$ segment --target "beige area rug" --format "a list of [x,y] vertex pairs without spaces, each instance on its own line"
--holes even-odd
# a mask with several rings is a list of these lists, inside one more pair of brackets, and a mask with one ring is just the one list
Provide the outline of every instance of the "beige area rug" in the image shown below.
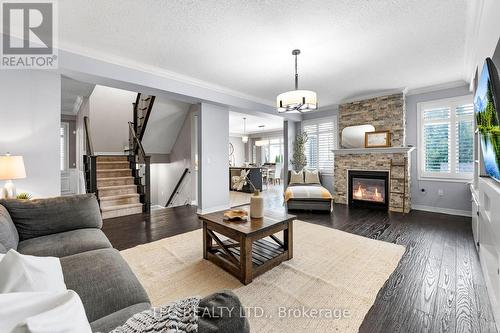
[[129,249],[121,252],[146,289],[154,305],[161,305],[180,298],[195,295],[204,296],[221,289],[232,289],[239,297],[247,312],[252,332],[357,332],[366,314],[374,302],[378,292],[395,269],[405,250],[403,246],[365,238],[333,229],[295,220],[294,227],[294,258],[258,277],[249,285],[243,286],[238,280],[215,265],[202,259],[202,231],[198,230]]

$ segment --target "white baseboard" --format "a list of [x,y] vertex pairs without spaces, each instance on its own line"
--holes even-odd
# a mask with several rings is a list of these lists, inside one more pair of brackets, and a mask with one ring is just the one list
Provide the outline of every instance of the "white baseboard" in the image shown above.
[[226,205],[225,205],[213,207],[202,209],[198,208],[197,213],[200,214],[207,214],[219,211],[224,210],[230,209],[230,205],[228,204]]
[[159,205],[151,205],[151,209],[152,211],[155,210],[163,209],[166,207]]
[[430,206],[420,205],[412,205],[412,209],[417,210],[430,212],[441,213],[451,215],[470,217],[472,216],[472,211],[459,210],[453,209],[443,208]]

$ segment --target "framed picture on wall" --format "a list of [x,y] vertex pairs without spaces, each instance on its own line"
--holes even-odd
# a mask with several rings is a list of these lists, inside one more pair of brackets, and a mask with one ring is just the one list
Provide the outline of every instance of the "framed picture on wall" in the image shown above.
[[375,148],[388,147],[392,146],[390,141],[391,135],[390,131],[376,131],[372,132],[365,132],[365,148]]

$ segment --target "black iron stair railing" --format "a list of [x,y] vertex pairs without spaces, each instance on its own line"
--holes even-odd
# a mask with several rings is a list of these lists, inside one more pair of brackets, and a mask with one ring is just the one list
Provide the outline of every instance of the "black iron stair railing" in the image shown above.
[[140,200],[143,205],[143,211],[149,214],[151,207],[151,188],[150,171],[151,157],[145,153],[143,146],[134,129],[134,124],[129,121],[129,136],[130,140],[129,161],[131,164],[132,171],[140,196]]
[[175,198],[179,193],[180,192],[180,188],[183,182],[186,177],[186,175],[190,173],[190,172],[188,168],[186,168],[182,174],[174,189],[167,202],[165,206],[165,207],[169,207],[173,202]]
[[97,156],[94,155],[94,152],[89,119],[86,115],[84,118],[84,128],[86,147],[86,152],[83,157],[85,177],[86,193],[93,193],[98,197],[97,180]]

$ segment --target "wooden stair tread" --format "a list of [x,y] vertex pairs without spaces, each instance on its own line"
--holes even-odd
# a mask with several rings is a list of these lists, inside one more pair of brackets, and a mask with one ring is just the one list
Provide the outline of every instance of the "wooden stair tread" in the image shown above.
[[125,185],[120,185],[104,186],[102,187],[98,186],[98,190],[109,190],[118,189],[131,188],[135,188],[139,185],[132,184],[129,184]]
[[103,181],[120,180],[124,180],[131,179],[135,178],[132,176],[120,176],[116,177],[104,177],[98,178],[98,180]]
[[135,203],[133,204],[128,204],[113,206],[105,207],[101,207],[101,211],[105,212],[110,211],[112,211],[124,209],[134,208],[138,207],[142,207],[143,204],[141,203]]
[[113,164],[127,164],[130,162],[128,161],[97,161],[96,163],[97,165],[102,164],[102,165]]
[[137,193],[132,193],[130,194],[124,194],[108,196],[100,196],[100,201],[108,201],[127,198],[139,197],[141,195]]

